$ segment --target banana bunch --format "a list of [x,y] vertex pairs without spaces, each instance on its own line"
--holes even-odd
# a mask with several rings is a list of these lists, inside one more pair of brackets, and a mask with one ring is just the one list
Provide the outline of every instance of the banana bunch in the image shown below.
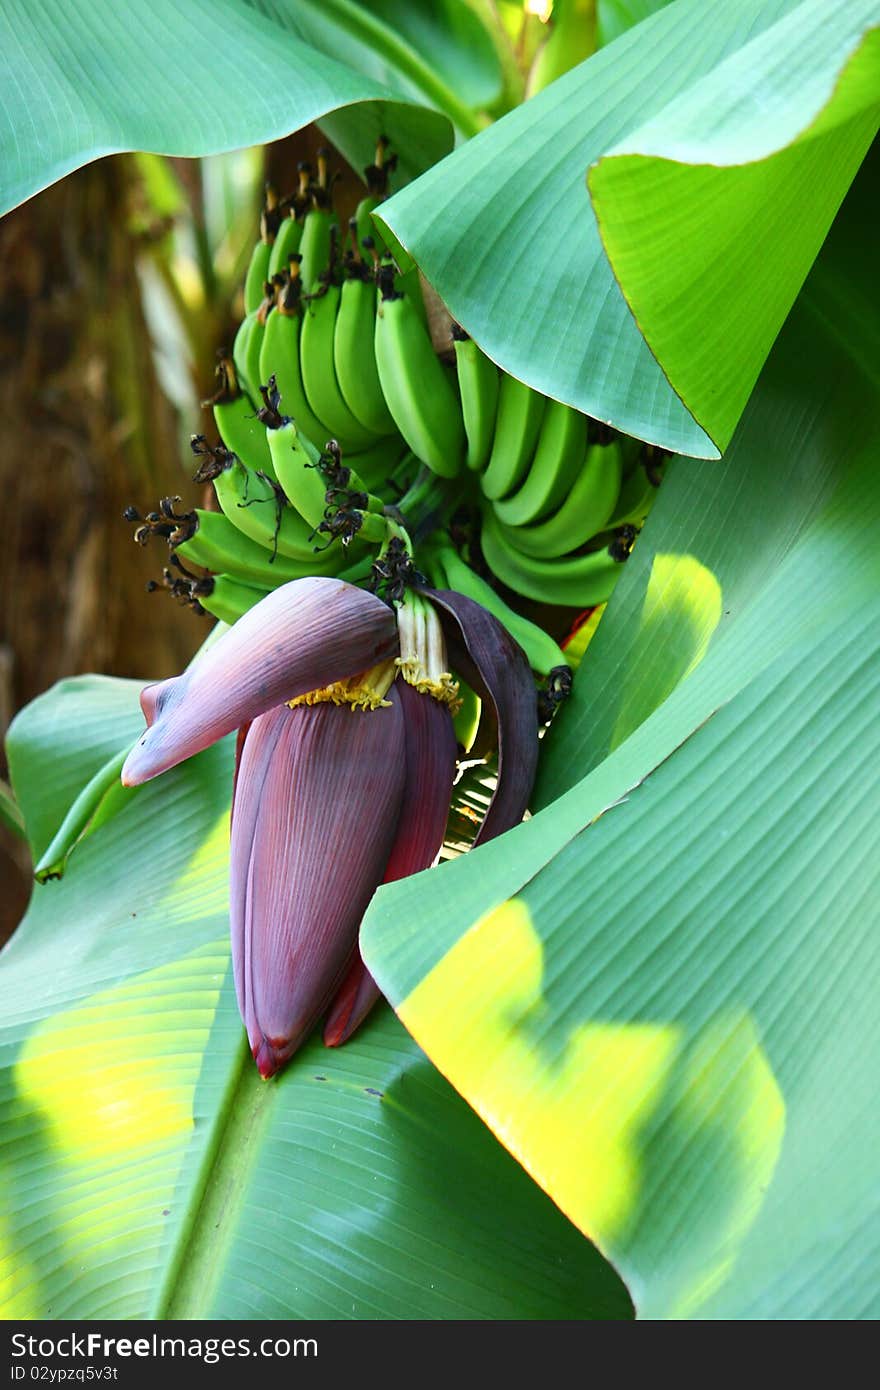
[[282,202],[269,189],[261,222],[261,237],[251,256],[245,288],[246,313],[233,344],[232,359],[241,394],[238,411],[241,418],[258,408],[261,388],[274,375],[284,413],[295,421],[298,433],[320,449],[329,438],[337,441],[350,464],[365,477],[384,480],[389,469],[409,451],[440,476],[455,477],[464,456],[464,429],[453,376],[434,353],[416,270],[401,274],[373,226],[370,215],[387,194],[389,174],[395,163],[381,138],[374,163],[366,171],[368,190],[344,233],[335,214],[327,150],[319,151],[316,178],[307,165],[300,165],[298,189]]
[[[244,289],[245,314],[229,357],[221,356],[217,369],[219,388],[210,402],[219,437],[213,446],[200,434],[192,437],[197,483],[212,483],[219,510],[175,511],[180,498],[165,498],[145,517],[130,507],[125,518],[138,524],[134,538],[144,545],[152,536],[166,540],[170,552],[163,583],[177,600],[232,623],[278,584],[307,575],[336,575],[355,583],[367,582],[390,540],[403,534],[394,505],[386,506],[385,497],[400,498],[421,469],[388,409],[380,380],[375,345],[380,274],[385,294],[421,304],[417,277],[399,277],[389,257],[380,255],[369,236],[371,211],[386,194],[391,161],[383,139],[367,175],[368,191],[350,224],[351,246],[342,255],[326,150],[319,153],[316,178],[306,164],[299,166],[297,189],[283,200],[268,188],[258,240],[251,256]],[[418,312],[421,335],[429,345],[422,307]]]
[[126,509],[126,520],[138,523],[134,538],[142,545],[154,536],[166,540],[171,555],[163,573],[164,585],[178,601],[232,623],[276,586],[307,575],[333,575],[357,584],[370,579],[375,559],[402,530],[381,499],[369,491],[360,475],[343,463],[340,447],[332,439],[321,454],[278,409],[280,399],[274,377],[262,390],[264,404],[252,419],[238,412],[226,417],[224,408],[235,405],[233,366],[220,362],[221,387],[214,414],[237,449],[231,450],[222,437],[213,447],[202,434],[191,437],[191,448],[199,464],[193,480],[212,484],[220,510],[174,511],[180,498],[162,498],[158,510],[143,517],[133,508]]
[[[179,601],[232,623],[278,584],[307,575],[335,575],[374,588],[385,581],[386,557],[401,548],[432,585],[466,594],[494,614],[524,650],[535,673],[562,689],[559,673],[573,664],[551,635],[517,610],[518,598],[584,610],[606,603],[663,478],[666,456],[525,385],[497,367],[455,323],[449,353],[437,355],[416,268],[400,269],[371,216],[386,196],[395,161],[383,137],[366,175],[367,191],[344,231],[335,212],[328,150],[319,151],[316,169],[300,164],[295,190],[282,199],[269,187],[244,286],[244,316],[229,353],[218,361],[219,388],[211,401],[218,442],[193,436],[197,482],[213,484],[218,510],[176,511],[179,498],[167,497],[146,518],[129,508],[140,543],[158,535],[170,548],[163,584]],[[509,602],[496,590],[496,580],[509,592]]]
[[641,452],[616,432],[563,403],[549,399],[496,367],[457,324],[452,331],[467,443],[466,462],[479,478],[482,552],[490,571],[513,591],[535,601],[585,608],[603,603],[609,598],[637,531],[651,507],[663,468],[659,453],[650,446]]

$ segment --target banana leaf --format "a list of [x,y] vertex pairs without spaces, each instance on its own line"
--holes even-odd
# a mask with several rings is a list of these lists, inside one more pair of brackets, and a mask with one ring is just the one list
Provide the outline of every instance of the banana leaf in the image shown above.
[[[343,1049],[327,1050],[315,1039],[277,1084],[260,1082],[245,1044],[230,978],[227,906],[228,818],[233,752],[227,741],[143,788],[77,849],[62,880],[36,887],[26,918],[3,954],[0,975],[0,1188],[0,1308],[4,1317],[25,1319],[154,1318],[341,1318],[614,1319],[631,1317],[631,1303],[621,1281],[444,1081],[386,1007]],[[64,682],[33,702],[13,723],[8,742],[13,777],[35,854],[40,854],[78,787],[141,727],[136,683],[88,676]]]
[[462,147],[383,206],[380,219],[419,265],[457,319],[495,361],[529,385],[637,436],[681,453],[712,459],[727,447],[753,384],[880,121],[880,6],[876,0],[742,0],[728,7],[678,0],[637,25]]
[[640,1317],[734,1319],[876,1317],[877,1228],[872,1157],[880,1137],[871,1093],[880,1058],[875,902],[880,882],[880,792],[875,774],[880,707],[880,423],[878,380],[861,367],[879,326],[869,258],[877,161],[866,164],[769,359],[724,460],[715,466],[677,460],[577,677],[572,705],[551,732],[536,816],[504,838],[432,872],[379,890],[362,928],[362,952],[413,1037],[529,1171],[622,1274]]
[[414,100],[396,84],[399,76],[393,62],[387,62],[380,82],[303,41],[285,6],[252,5],[242,0],[189,0],[184,7],[171,0],[134,0],[122,7],[109,0],[72,4],[54,0],[10,0],[0,15],[0,40],[7,97],[0,112],[0,214],[77,167],[110,153],[131,150],[190,156],[205,155],[271,141],[349,105],[357,106],[357,119],[340,126],[345,153],[358,168],[372,161],[377,136],[384,131],[399,151],[401,176],[407,179],[430,165],[450,148],[452,132],[448,117],[429,107],[425,94]]

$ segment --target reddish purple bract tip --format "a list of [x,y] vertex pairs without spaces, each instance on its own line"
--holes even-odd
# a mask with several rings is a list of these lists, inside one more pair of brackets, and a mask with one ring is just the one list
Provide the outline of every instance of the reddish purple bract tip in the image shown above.
[[140,699],[149,728],[127,758],[122,774],[123,785],[138,785],[165,771],[249,721],[284,702],[352,676],[397,655],[397,630],[393,612],[375,596],[334,577],[307,577],[278,587],[247,612],[180,676],[145,688]]

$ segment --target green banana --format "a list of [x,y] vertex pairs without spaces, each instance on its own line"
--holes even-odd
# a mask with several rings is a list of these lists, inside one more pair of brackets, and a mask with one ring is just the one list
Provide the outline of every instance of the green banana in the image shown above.
[[364,170],[368,192],[358,205],[353,219],[357,251],[368,249],[374,256],[376,270],[382,265],[383,275],[388,277],[395,292],[409,295],[418,314],[427,328],[427,312],[422,291],[418,267],[413,264],[408,270],[401,272],[394,258],[394,250],[389,246],[381,229],[373,220],[371,215],[387,196],[390,174],[397,165],[397,155],[387,156],[388,144],[386,137],[379,137],[374,164]]
[[[384,504],[381,498],[370,493],[363,480],[353,467],[343,463],[341,451],[336,448],[319,453],[309,440],[300,435],[294,421],[286,417],[279,417],[276,426],[268,430],[267,435],[278,480],[286,496],[311,526],[316,527],[325,519],[328,506],[327,491],[333,489],[340,493],[362,493],[366,495],[366,504],[356,509],[384,516]],[[345,472],[344,479],[334,475],[339,471]]]
[[259,308],[263,298],[263,288],[266,281],[271,278],[269,265],[280,218],[280,211],[277,195],[272,185],[266,184],[264,202],[260,222],[260,238],[254,246],[246,275],[244,290],[244,306],[246,315]]
[[643,456],[644,449],[652,446],[644,446],[641,441],[627,435],[619,434],[617,436],[623,455],[623,466],[622,477],[624,482],[635,472]]
[[331,229],[334,224],[334,217],[329,208],[313,206],[305,216],[302,239],[300,245],[302,282],[309,294],[319,287],[321,274],[325,272],[330,262],[331,250]]
[[507,605],[491,586],[471,569],[454,549],[445,546],[437,554],[437,560],[449,587],[472,598],[495,616],[524,651],[531,667],[538,674],[545,675],[555,667],[567,664],[565,654],[559,646],[541,627],[527,619]]
[[275,286],[268,280],[264,286],[264,296],[255,314],[247,317],[253,319],[244,344],[244,358],[243,367],[248,393],[253,401],[258,404],[260,400],[260,387],[262,383],[261,368],[261,352],[267,318],[275,303]]
[[358,250],[363,250],[365,240],[368,245],[377,245],[380,240],[377,230],[374,226],[371,215],[373,211],[380,203],[382,199],[374,194],[368,194],[358,203],[352,220],[354,224],[356,241]]
[[316,544],[312,538],[312,523],[307,524],[294,503],[288,505],[271,480],[265,475],[245,467],[240,461],[235,460],[214,477],[215,492],[224,516],[246,536],[267,550],[298,561],[311,562]]
[[268,590],[246,585],[228,575],[220,574],[214,577],[213,587],[210,594],[200,594],[198,601],[202,608],[220,620],[231,625],[246,612],[267,595]]
[[308,403],[303,387],[300,366],[300,311],[299,304],[301,284],[298,263],[294,260],[291,265],[291,274],[275,308],[268,316],[261,349],[260,364],[261,377],[266,383],[274,374],[284,412],[295,421],[300,434],[308,438],[319,450],[327,440],[326,429],[313,413]]
[[255,244],[247,270],[244,289],[244,304],[246,317],[258,310],[264,297],[264,284],[270,278],[269,265],[272,247],[261,239]]
[[489,460],[494,436],[500,384],[498,369],[473,340],[457,324],[453,324],[452,331],[462,412],[467,440],[466,464],[471,470],[483,469]]
[[257,417],[249,398],[237,391],[234,385],[234,377],[226,370],[223,376],[225,384],[213,402],[213,412],[215,423],[221,439],[226,448],[254,471],[262,471],[274,478],[274,469],[267,441],[265,427]]
[[129,751],[127,746],[101,766],[81,790],[67,811],[61,824],[34,868],[34,878],[41,883],[63,876],[69,857],[85,837],[91,834],[116,815],[127,803],[136,789],[122,787],[120,780],[120,772]]
[[533,459],[526,477],[517,491],[507,498],[497,500],[494,504],[495,513],[501,521],[510,526],[521,526],[547,515],[562,502],[576,478],[585,456],[587,435],[586,417],[571,407],[551,399],[546,408]]
[[339,284],[328,283],[305,303],[301,327],[300,362],[302,381],[311,410],[324,427],[325,438],[336,438],[345,452],[367,448],[376,441],[376,433],[359,422],[344,400],[337,380],[334,362],[334,339],[341,292]]
[[250,341],[257,323],[258,309],[248,313],[240,324],[233,341],[232,357],[238,382],[254,404],[259,400],[257,389],[260,381],[252,382],[250,374],[251,358],[249,352]]
[[382,390],[397,427],[414,453],[440,476],[455,477],[460,470],[465,450],[465,434],[460,405],[446,370],[436,355],[430,337],[409,296],[392,292],[378,302],[375,329],[375,353]]
[[458,680],[459,690],[458,695],[459,707],[452,720],[457,743],[466,756],[471,751],[478,733],[482,710],[482,701],[473,689],[459,677],[453,673],[454,679]]
[[290,256],[299,252],[303,236],[304,221],[303,214],[308,204],[308,188],[310,171],[307,165],[301,164],[299,168],[299,187],[297,193],[291,196],[285,209],[286,213],[279,221],[269,260],[267,279],[271,281],[275,275],[287,271]]
[[336,219],[332,209],[331,182],[329,176],[327,149],[320,149],[317,156],[318,172],[317,182],[310,186],[311,205],[305,215],[300,246],[302,283],[307,294],[312,292],[319,286],[319,277],[330,267],[333,247],[332,230],[336,225]]
[[495,432],[489,461],[481,478],[481,488],[486,497],[494,500],[505,496],[517,487],[532,460],[546,406],[547,398],[505,372],[501,379]]
[[266,330],[266,317],[275,301],[275,286],[267,281],[263,288],[263,298],[258,309],[253,310],[243,318],[232,344],[232,358],[239,383],[252,401],[254,408],[259,407],[261,378],[260,369],[260,355]]
[[357,249],[362,247],[364,239],[377,236],[371,218],[371,213],[387,195],[389,176],[398,163],[396,155],[389,155],[389,142],[386,136],[380,135],[377,141],[374,163],[363,170],[368,191],[358,204],[353,221],[356,223]]
[[616,504],[620,489],[622,458],[617,442],[606,445],[592,445],[588,449],[580,472],[559,509],[547,519],[528,526],[508,527],[497,518],[496,523],[500,531],[515,549],[526,555],[541,558],[556,558],[577,550],[606,527]]
[[398,293],[406,296],[411,300],[412,306],[425,328],[426,332],[430,335],[428,323],[427,309],[422,291],[421,280],[418,268],[414,263],[407,271],[401,271],[392,255],[390,259],[393,276],[394,289]]
[[338,570],[336,577],[352,584],[358,584],[369,578],[372,573],[375,556],[371,550],[351,562],[346,568]]
[[310,527],[314,528],[320,525],[327,507],[326,496],[327,482],[302,440],[295,422],[292,418],[277,429],[267,431],[268,442],[277,478],[291,504]]
[[271,281],[273,277],[287,269],[290,255],[299,251],[303,233],[303,224],[297,217],[295,208],[291,208],[288,216],[282,220],[270,255],[267,279]]
[[[396,434],[396,426],[384,398],[376,364],[374,343],[375,335],[376,299],[375,288],[370,277],[355,269],[342,285],[333,341],[333,362],[337,382],[344,402],[358,422],[377,436]],[[355,259],[352,267],[363,266],[363,262]]]
[[639,462],[623,483],[613,514],[609,520],[608,527],[612,529],[626,524],[642,524],[653,505],[664,470],[663,462],[657,466],[650,472]]
[[307,559],[300,559],[273,552],[245,534],[223,514],[197,509],[198,527],[190,538],[175,547],[175,551],[188,562],[216,573],[226,573],[242,583],[268,588],[308,574],[336,573],[341,552],[315,553],[311,550]]
[[524,555],[510,544],[490,509],[485,514],[481,540],[484,557],[491,570],[504,584],[521,595],[538,601],[583,609],[605,602],[610,596],[620,575],[627,552],[613,543],[599,550],[559,559],[538,558]]
[[[263,587],[244,582],[236,575],[221,573],[213,576],[213,587],[210,594],[200,594],[198,600],[201,607],[222,621],[231,624],[268,594],[273,586]],[[365,555],[346,569],[339,572],[338,577],[350,583],[358,583],[368,578],[372,567],[372,555]],[[316,570],[306,570],[306,574],[320,572]],[[279,577],[279,582],[287,582]]]

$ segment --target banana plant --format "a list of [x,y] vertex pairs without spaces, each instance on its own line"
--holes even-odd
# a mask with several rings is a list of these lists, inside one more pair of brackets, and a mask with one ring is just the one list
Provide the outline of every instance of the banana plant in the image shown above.
[[[0,963],[4,1311],[7,1318],[862,1318],[876,1316],[872,1085],[880,1057],[872,922],[878,872],[877,720],[880,322],[871,290],[880,20],[878,0],[743,0],[736,6],[559,0],[553,5],[252,0],[80,8],[48,1],[38,43],[18,12],[5,15],[3,53],[20,90],[54,95],[5,110],[0,204],[7,209],[83,163],[119,149],[195,157],[262,144],[317,121],[325,143],[266,196],[243,274],[240,327],[218,362],[208,435],[194,421],[192,455],[206,505],[135,498],[126,516],[190,621],[219,619],[188,669],[162,683],[75,676],[22,709],[10,727],[4,819],[24,829],[39,885]],[[212,91],[238,94],[208,111],[189,74],[195,39],[212,54]],[[336,180],[345,163],[364,172],[361,200],[343,216]]]

